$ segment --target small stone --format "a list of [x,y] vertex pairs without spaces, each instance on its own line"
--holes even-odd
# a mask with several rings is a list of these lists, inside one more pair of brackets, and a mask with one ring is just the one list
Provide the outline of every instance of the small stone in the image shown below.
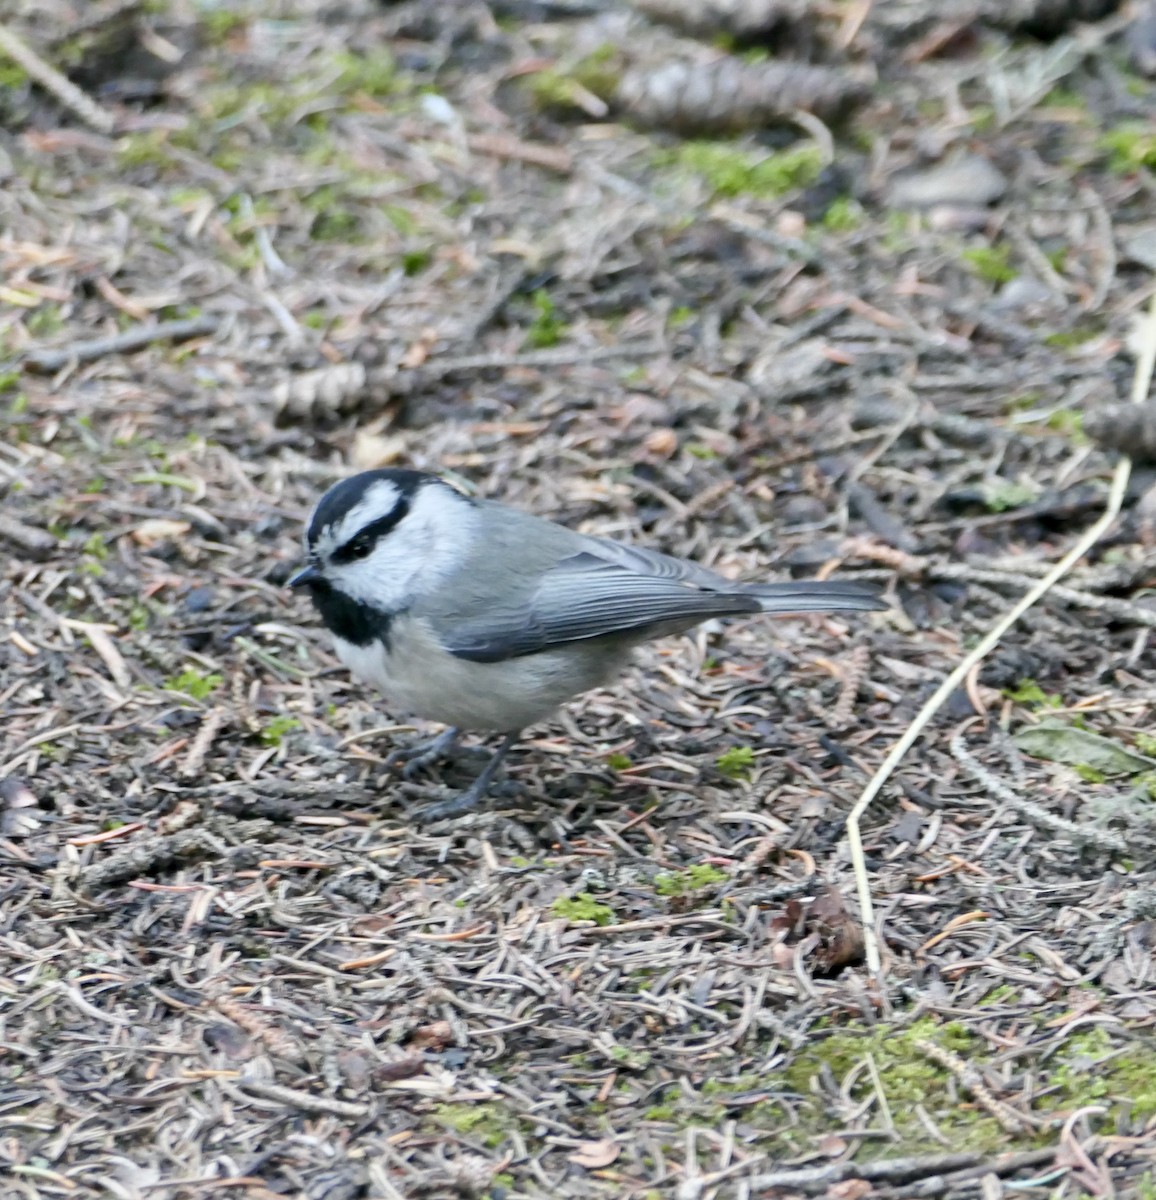
[[992,218],[989,209],[973,206],[965,206],[950,204],[939,204],[928,210],[927,221],[929,228],[937,232],[975,232],[984,229]]
[[938,205],[973,206],[991,205],[1003,197],[1007,190],[1008,182],[1004,174],[987,159],[977,155],[966,155],[952,162],[939,165],[928,170],[909,174],[893,181],[889,189],[888,204],[897,208],[929,209]]

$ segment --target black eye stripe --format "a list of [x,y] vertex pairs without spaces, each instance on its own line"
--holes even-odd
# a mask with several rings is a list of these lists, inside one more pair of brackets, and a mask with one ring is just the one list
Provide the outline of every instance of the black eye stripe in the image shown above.
[[365,526],[332,553],[331,560],[336,563],[350,562],[365,556],[372,549],[379,539],[389,533],[411,511],[408,497],[402,496],[388,514]]

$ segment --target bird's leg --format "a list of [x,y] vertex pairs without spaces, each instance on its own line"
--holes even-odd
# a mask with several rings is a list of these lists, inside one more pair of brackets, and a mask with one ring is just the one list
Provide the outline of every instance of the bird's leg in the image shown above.
[[434,738],[396,749],[387,756],[385,763],[388,769],[404,762],[403,776],[408,779],[422,769],[446,757],[455,745],[460,731],[455,727],[449,727]]
[[426,822],[461,815],[474,809],[486,796],[498,769],[519,737],[520,731],[506,735],[501,744],[472,785],[460,794],[450,799],[426,807],[417,814],[419,821]]

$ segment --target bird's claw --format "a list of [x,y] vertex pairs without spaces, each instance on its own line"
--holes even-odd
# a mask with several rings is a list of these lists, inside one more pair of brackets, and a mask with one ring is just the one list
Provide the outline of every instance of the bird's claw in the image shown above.
[[479,788],[475,785],[456,795],[445,800],[424,807],[415,814],[415,819],[423,824],[463,815],[477,809],[489,788]]
[[393,769],[401,764],[403,777],[409,781],[422,770],[446,757],[455,745],[458,734],[457,729],[451,728],[434,738],[396,749],[388,754],[385,760],[386,769]]

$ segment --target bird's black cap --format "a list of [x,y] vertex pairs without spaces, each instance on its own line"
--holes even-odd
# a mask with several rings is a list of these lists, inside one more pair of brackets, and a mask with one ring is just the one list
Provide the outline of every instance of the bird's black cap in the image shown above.
[[437,477],[416,470],[387,468],[359,473],[334,485],[323,495],[314,513],[307,532],[307,538],[310,545],[316,542],[322,530],[338,523],[364,497],[365,493],[373,484],[383,481],[391,483],[398,491],[402,498],[411,498],[418,489],[428,483],[437,481]]

